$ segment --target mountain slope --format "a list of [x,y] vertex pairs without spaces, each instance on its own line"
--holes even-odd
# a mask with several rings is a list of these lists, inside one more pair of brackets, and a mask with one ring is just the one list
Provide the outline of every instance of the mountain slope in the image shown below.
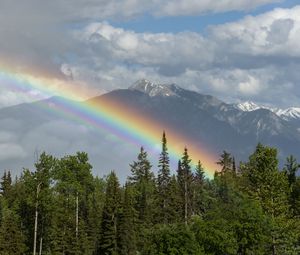
[[[278,147],[280,158],[284,159],[287,155],[292,154],[299,158],[300,138],[300,126],[296,121],[283,118],[273,111],[252,105],[242,109],[232,104],[228,104],[210,95],[205,95],[184,89],[174,84],[157,84],[144,80],[140,80],[127,89],[115,90],[103,95],[92,98],[87,102],[107,100],[115,101],[134,109],[144,116],[157,122],[161,123],[161,127],[167,126],[172,128],[180,134],[184,134],[200,146],[204,147],[218,155],[224,150],[228,150],[239,160],[246,160],[258,142]],[[18,170],[22,167],[30,167],[36,158],[35,154],[44,150],[55,155],[60,156],[82,150],[88,152],[95,168],[94,172],[101,175],[112,169],[121,171],[124,178],[128,173],[130,164],[135,158],[138,150],[138,146],[130,144],[110,132],[88,125],[77,118],[70,118],[69,113],[61,113],[61,104],[59,98],[52,98],[47,100],[0,109],[0,162],[3,170],[7,169]]]

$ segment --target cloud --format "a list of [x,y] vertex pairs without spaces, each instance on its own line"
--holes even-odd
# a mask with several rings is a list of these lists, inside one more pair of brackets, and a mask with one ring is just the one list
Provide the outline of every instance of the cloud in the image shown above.
[[0,143],[0,160],[10,160],[18,158],[23,158],[26,156],[26,152],[24,150],[19,144],[9,143]]
[[[191,1],[149,1],[144,4],[133,0],[119,1],[97,1],[87,0],[84,5],[82,1],[74,0],[71,6],[67,0],[61,1],[55,0],[42,4],[36,0],[25,0],[16,9],[13,1],[4,0],[0,13],[0,21],[8,26],[1,26],[0,31],[1,38],[6,38],[0,42],[0,56],[23,71],[38,69],[38,74],[74,81],[75,86],[85,85],[93,89],[92,95],[118,88],[125,88],[138,79],[145,78],[159,82],[173,82],[190,89],[217,96],[224,100],[233,101],[249,99],[279,106],[299,105],[297,98],[300,92],[297,86],[300,80],[298,69],[300,65],[300,49],[299,44],[300,36],[300,6],[289,9],[277,9],[255,16],[248,16],[238,21],[209,27],[205,34],[187,31],[176,33],[141,33],[116,27],[105,21],[94,21],[105,19],[128,19],[148,12],[154,15],[176,15],[212,12],[221,12],[231,10],[246,10],[275,1]],[[1,106],[29,101],[30,97],[19,94],[2,86]],[[14,9],[16,20],[13,19],[11,14]],[[35,9],[30,8],[35,4]]]

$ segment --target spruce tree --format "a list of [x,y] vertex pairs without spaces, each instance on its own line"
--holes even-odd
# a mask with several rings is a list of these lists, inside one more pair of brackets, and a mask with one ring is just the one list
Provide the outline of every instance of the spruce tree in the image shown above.
[[158,205],[160,209],[159,211],[161,216],[159,220],[162,220],[162,222],[166,223],[168,222],[169,208],[169,202],[170,192],[169,190],[170,180],[171,179],[170,175],[169,158],[167,146],[167,141],[166,137],[165,132],[163,132],[162,143],[162,150],[159,158],[159,162],[158,167],[159,167],[158,174],[157,182],[158,186]]
[[169,223],[178,223],[182,221],[182,214],[183,216],[182,210],[183,208],[182,203],[183,205],[182,199],[182,195],[180,187],[175,175],[174,174],[171,178],[169,186],[169,210],[168,215]]
[[105,197],[105,202],[102,215],[101,234],[99,245],[100,246],[96,254],[111,255],[117,254],[117,224],[118,220],[117,218],[119,213],[121,202],[121,193],[118,179],[115,172],[111,172],[107,179],[107,185]]
[[292,232],[292,223],[289,219],[288,215],[289,211],[289,205],[288,200],[289,194],[288,179],[285,173],[279,171],[278,167],[277,150],[261,144],[258,144],[254,153],[250,156],[249,161],[243,168],[243,177],[246,178],[246,186],[252,197],[258,199],[266,215],[268,216],[271,223],[270,232],[270,254],[282,254],[285,246],[291,245],[291,242],[295,242],[295,240],[286,241],[293,236]]
[[3,218],[0,229],[0,254],[7,255],[20,255],[24,254],[27,249],[26,245],[25,244],[25,237],[22,232],[20,221],[18,217],[15,213],[15,212],[9,209],[5,209],[3,213]]
[[192,202],[192,208],[193,214],[201,214],[204,210],[204,190],[205,174],[204,169],[200,160],[199,160],[195,170],[195,172],[193,176],[193,182],[192,187],[193,191]]
[[293,155],[289,155],[291,156],[287,157],[284,169],[284,171],[286,174],[288,178],[289,184],[291,187],[296,181],[296,174],[299,168],[300,168],[300,164],[298,164],[296,159]]
[[215,162],[222,167],[221,172],[222,173],[229,171],[233,171],[233,157],[232,159],[231,154],[224,150],[222,154],[221,153],[220,158],[218,162]]
[[142,146],[140,152],[138,156],[138,160],[131,164],[131,171],[132,175],[128,178],[131,185],[133,185],[135,192],[135,208],[138,214],[138,220],[145,225],[149,225],[152,221],[153,210],[154,202],[154,198],[155,186],[154,175],[151,171],[151,165],[146,152]]
[[4,197],[8,197],[10,191],[12,186],[12,182],[11,175],[10,171],[4,171],[4,173],[1,179],[2,179],[1,184],[0,182],[1,186],[1,189],[0,187],[1,193]]
[[191,199],[193,194],[192,189],[192,185],[193,177],[190,164],[191,163],[191,159],[189,157],[187,148],[185,148],[184,151],[183,155],[181,159],[178,164],[178,168],[177,172],[178,174],[178,182],[180,186],[182,199],[183,203],[183,217],[185,224],[187,224],[188,220],[192,213],[192,201]]
[[119,213],[118,226],[118,240],[117,238],[118,254],[121,255],[135,255],[137,251],[136,244],[136,212],[134,208],[134,195],[133,190],[130,184],[126,183],[125,187],[124,196],[121,209]]

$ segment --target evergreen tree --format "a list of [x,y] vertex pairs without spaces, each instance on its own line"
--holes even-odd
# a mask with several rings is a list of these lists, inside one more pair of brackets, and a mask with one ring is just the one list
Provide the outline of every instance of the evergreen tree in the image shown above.
[[134,186],[135,194],[135,208],[138,214],[138,220],[145,225],[149,225],[152,221],[153,210],[154,202],[154,198],[155,186],[154,175],[151,171],[151,165],[148,159],[147,153],[142,146],[140,152],[138,156],[138,160],[131,164],[131,171],[132,175],[129,178],[129,183]]
[[158,167],[159,167],[158,174],[157,182],[158,186],[158,205],[160,209],[159,212],[160,217],[159,218],[160,222],[168,223],[169,207],[169,202],[170,192],[169,187],[171,178],[170,173],[169,161],[169,157],[167,149],[167,141],[166,137],[165,132],[163,132],[162,143],[162,151],[159,158],[159,162]]
[[[289,195],[288,180],[286,174],[282,172],[279,172],[278,168],[277,149],[258,144],[254,153],[250,156],[249,161],[244,167],[243,174],[247,181],[247,187],[252,197],[258,199],[266,215],[268,216],[271,223],[270,232],[270,250],[271,254],[282,254],[285,245],[291,245],[291,242],[295,242],[295,240],[287,240],[292,236],[291,222],[288,217],[289,208],[288,199]],[[284,244],[285,240],[289,243]]]
[[2,179],[1,184],[0,182],[1,186],[0,190],[1,190],[0,194],[4,197],[8,199],[9,197],[12,186],[12,182],[11,175],[10,171],[4,171],[4,173],[1,179]]
[[224,150],[222,154],[221,153],[220,158],[218,162],[216,163],[222,167],[221,172],[222,173],[229,171],[233,171],[233,157],[232,159],[231,154]]
[[183,216],[182,210],[183,206],[182,205],[182,196],[180,188],[179,183],[178,183],[175,175],[174,174],[171,178],[169,186],[169,214],[168,212],[169,223],[178,223],[182,221],[182,214]]
[[107,185],[105,197],[105,204],[103,209],[101,229],[101,235],[100,239],[99,248],[97,254],[109,255],[113,255],[117,254],[117,224],[118,220],[117,218],[119,213],[121,202],[121,193],[118,179],[115,172],[111,172],[107,179]]
[[118,229],[118,238],[117,242],[118,246],[118,255],[135,255],[137,251],[136,250],[136,225],[135,227],[136,212],[134,208],[134,195],[132,187],[127,183],[125,186],[124,197],[121,210],[119,214]]
[[200,214],[204,212],[204,194],[205,174],[204,169],[203,167],[200,160],[199,160],[197,165],[195,171],[193,178],[193,187],[192,208],[193,214]]
[[183,218],[186,225],[188,221],[188,220],[192,214],[192,195],[193,197],[192,185],[193,177],[190,164],[191,163],[191,159],[189,157],[187,148],[185,148],[184,151],[183,155],[181,159],[178,164],[178,172],[177,170],[178,176],[178,182],[180,186],[182,199],[183,203]]
[[12,210],[8,209],[6,209],[3,213],[3,218],[0,229],[0,254],[7,255],[20,255],[24,254],[27,249],[26,245],[25,244],[25,236],[23,235],[20,222],[16,214]]
[[287,157],[286,162],[284,169],[284,171],[286,174],[288,178],[289,184],[291,187],[296,181],[296,174],[299,168],[300,168],[300,164],[298,164],[296,158],[295,159],[293,155],[289,155],[291,156]]
[[232,168],[233,172],[237,174],[238,172],[238,170],[236,166],[235,157],[232,157]]

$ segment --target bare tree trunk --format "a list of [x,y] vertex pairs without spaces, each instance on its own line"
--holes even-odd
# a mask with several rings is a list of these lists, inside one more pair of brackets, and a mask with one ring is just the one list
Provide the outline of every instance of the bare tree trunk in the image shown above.
[[37,237],[38,221],[38,197],[40,189],[40,187],[41,183],[40,182],[37,186],[36,194],[36,198],[35,215],[35,219],[34,230],[34,234],[33,255],[36,255],[36,249]]
[[79,218],[79,202],[78,193],[77,191],[76,198],[76,238],[78,238],[78,232]]
[[42,254],[42,247],[43,243],[43,239],[41,236],[40,241],[39,254],[40,255]]
[[37,237],[37,233],[38,221],[37,223],[38,217],[38,201],[36,201],[35,215],[35,219],[34,232],[34,238],[33,251],[33,255],[36,255],[36,249]]

